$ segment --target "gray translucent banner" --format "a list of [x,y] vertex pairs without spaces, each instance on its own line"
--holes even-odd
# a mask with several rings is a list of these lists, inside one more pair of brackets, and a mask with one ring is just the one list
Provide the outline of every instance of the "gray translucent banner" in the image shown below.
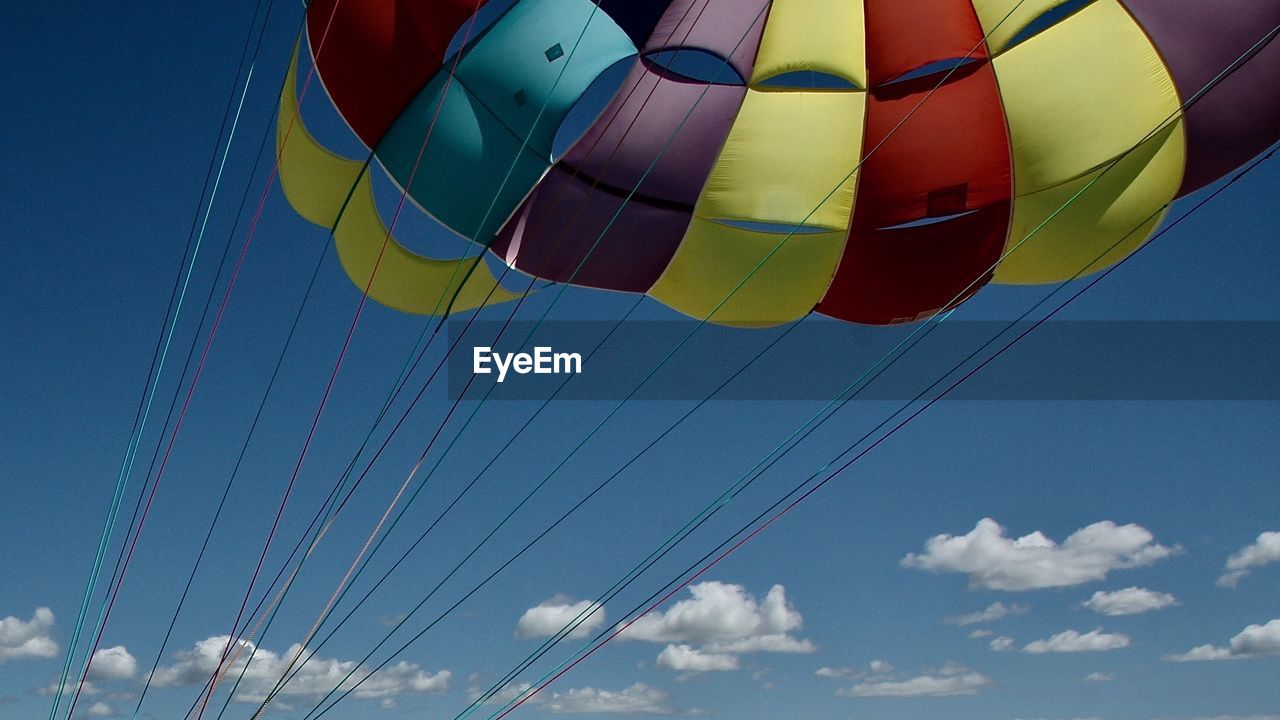
[[[829,400],[866,372],[859,400],[910,400],[997,335],[998,339],[963,366],[966,371],[1030,327],[1029,323],[954,321],[928,326],[867,327],[817,320],[800,324],[760,357],[755,357],[786,329],[744,330],[685,322],[545,322],[524,342],[535,322],[514,322],[495,344],[501,322],[477,322],[470,327],[448,363],[450,396],[457,397],[471,380],[465,396],[478,399],[493,386],[491,400],[620,400],[644,381],[633,397],[640,400],[701,400],[714,392],[722,400]],[[947,397],[954,400],[1280,400],[1280,321],[1056,321],[1043,324]],[[531,355],[541,346],[544,370],[574,370],[580,361],[581,374],[535,374],[536,357],[506,362],[506,377],[498,384],[500,354],[525,352]],[[904,340],[912,347],[876,375],[875,364]],[[487,374],[473,375],[477,348],[491,347]],[[646,382],[645,377],[687,336],[685,344]],[[448,323],[451,342],[464,328],[465,320]],[[750,362],[750,366],[719,391],[719,386]]]

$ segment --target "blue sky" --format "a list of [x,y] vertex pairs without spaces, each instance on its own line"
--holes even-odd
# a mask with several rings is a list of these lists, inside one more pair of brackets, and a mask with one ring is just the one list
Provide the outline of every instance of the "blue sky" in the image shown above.
[[[1280,408],[1273,402],[1028,402],[942,402],[669,603],[516,712],[530,716],[635,717],[662,712],[746,719],[779,717],[1172,720],[1280,717],[1276,651],[1280,651],[1280,536],[1280,457],[1275,450]],[[6,157],[0,367],[0,717],[43,717],[65,651],[249,17],[250,2],[169,7],[151,3],[10,8],[0,30],[11,59],[1,79]],[[344,700],[327,717],[437,717],[458,711],[529,652],[563,607],[596,596],[817,410],[822,403],[734,401],[711,403],[515,565],[406,651],[369,697]],[[102,643],[109,652],[76,713],[129,716],[325,238],[273,191]],[[197,695],[202,642],[227,633],[359,298],[329,254],[206,561],[143,707],[143,717],[178,717]],[[1280,170],[1270,163],[1089,292],[1063,317],[1094,320],[1276,320]],[[553,404],[319,655],[318,672],[356,661],[614,406],[598,401]],[[366,308],[266,566],[277,568],[356,448],[425,322],[373,306]],[[450,404],[443,386],[431,389],[303,571],[261,646],[268,654],[248,683],[261,682],[310,626]],[[688,402],[629,403],[405,628],[419,628],[692,406]],[[149,460],[223,245],[245,239],[231,224],[285,64],[300,8],[282,4],[269,30],[166,373],[141,460]],[[897,407],[892,402],[860,402],[840,414],[604,610],[606,626]],[[486,404],[371,565],[380,575],[534,410],[531,402]],[[1048,290],[989,287],[954,319],[1014,318]],[[618,319],[633,299],[571,289],[552,313],[558,319]],[[273,716],[300,718],[318,697],[304,687],[272,704]],[[323,138],[351,151],[319,96],[306,106]],[[582,640],[559,647],[521,681],[532,681]],[[1219,582],[1232,556],[1247,573],[1231,588]],[[544,291],[520,311],[531,320],[553,301]],[[646,301],[639,317],[667,321],[673,313]],[[251,715],[255,705],[233,702],[226,716]],[[427,226],[415,218],[398,228],[407,237]],[[126,498],[126,520],[142,478],[138,472]],[[990,609],[988,619],[962,624],[957,619]]]

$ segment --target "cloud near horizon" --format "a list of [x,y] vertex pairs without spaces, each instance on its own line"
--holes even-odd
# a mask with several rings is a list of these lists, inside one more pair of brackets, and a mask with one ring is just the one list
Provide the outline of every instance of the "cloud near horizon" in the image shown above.
[[890,698],[945,697],[977,694],[983,688],[992,683],[989,677],[956,663],[948,663],[939,669],[904,679],[896,679],[886,676],[874,676],[848,687],[841,688],[835,693],[839,696],[853,698]]
[[[349,689],[370,675],[372,669],[354,662],[315,657],[304,665],[299,662],[293,669],[302,668],[281,691],[278,697],[320,697],[334,688]],[[425,672],[415,663],[401,661],[385,667],[357,688],[353,694],[360,698],[389,698],[404,694],[440,693],[448,690],[451,672],[444,669],[433,674]],[[243,650],[227,675],[238,676],[252,653],[253,658],[233,699],[238,702],[262,702],[300,649],[297,645],[288,649],[283,655],[259,648],[243,640]],[[229,638],[223,635],[210,637],[196,643],[193,648],[176,654],[177,661],[170,665],[160,667],[151,678],[154,687],[174,687],[204,684],[215,671]],[[304,653],[301,658],[306,659],[310,653]]]
[[1210,644],[1200,645],[1184,653],[1165,656],[1165,660],[1180,662],[1211,661],[1248,659],[1280,654],[1280,617],[1261,625],[1254,624],[1248,626],[1231,638],[1227,646],[1217,646]]

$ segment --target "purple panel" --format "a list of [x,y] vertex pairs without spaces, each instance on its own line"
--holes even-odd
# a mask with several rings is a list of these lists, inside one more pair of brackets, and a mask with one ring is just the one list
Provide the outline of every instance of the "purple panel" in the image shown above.
[[[646,292],[669,263],[689,223],[692,213],[686,208],[656,203],[600,187],[562,167],[553,168],[497,237],[490,249],[500,258],[524,272],[547,279],[612,290]],[[620,207],[623,211],[614,219]]]
[[686,47],[704,49],[726,58],[738,73],[745,78],[750,77],[767,15],[768,0],[678,0],[671,3],[644,49],[648,51]]
[[[614,290],[646,292],[663,272],[686,232],[696,202],[745,97],[746,87],[708,84],[673,76],[642,60],[636,62],[608,107],[539,185],[503,229],[491,248],[497,255],[524,272],[547,279]],[[759,42],[768,0],[678,0],[670,4],[645,48],[649,50],[695,46],[725,56],[744,77],[749,76]]]
[[[1232,75],[1214,87],[1192,106],[1187,114],[1188,162],[1181,194],[1192,192],[1231,171],[1280,138],[1280,42],[1275,38]],[[1212,82],[1214,78],[1280,24],[1280,2],[1258,0],[1122,0],[1151,37],[1169,67],[1184,103]]]
[[711,86],[657,74],[643,62],[637,62],[610,104],[587,132],[564,157],[560,164],[625,192],[631,192],[644,177],[639,194],[664,201],[691,206],[695,203],[745,96],[744,87],[717,85]]

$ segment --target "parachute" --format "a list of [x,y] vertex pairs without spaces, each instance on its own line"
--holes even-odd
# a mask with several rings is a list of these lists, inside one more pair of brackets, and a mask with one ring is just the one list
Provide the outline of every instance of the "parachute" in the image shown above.
[[[732,326],[773,326],[818,313],[855,323],[888,324],[920,320],[962,301],[986,283],[1051,284],[1105,268],[1136,250],[1157,227],[1168,204],[1229,172],[1280,138],[1280,42],[1262,46],[1209,93],[1200,92],[1280,21],[1280,3],[1245,0],[846,0],[819,3],[812,0],[519,0],[478,19],[482,0],[314,0],[308,10],[308,38],[317,72],[338,112],[390,176],[424,212],[521,273],[555,282],[648,295],[682,313]],[[328,153],[302,128],[282,145],[281,178],[287,197],[303,216],[326,227],[333,222],[352,183],[363,178],[334,234],[344,268],[377,301],[408,312],[442,314],[440,295],[457,296],[452,312],[513,297],[482,262],[421,258],[392,241],[380,263],[373,261],[387,234],[359,164]],[[581,136],[556,158],[555,138],[573,110],[620,63],[627,73]],[[281,136],[297,110],[291,83],[282,99]]]

